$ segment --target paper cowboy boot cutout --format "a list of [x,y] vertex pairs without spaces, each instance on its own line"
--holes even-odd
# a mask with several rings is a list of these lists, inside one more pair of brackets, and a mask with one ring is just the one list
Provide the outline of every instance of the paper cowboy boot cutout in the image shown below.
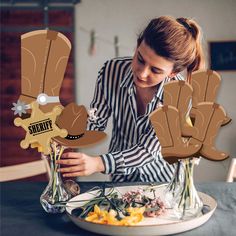
[[36,100],[40,105],[40,109],[45,112],[51,111],[55,106],[60,105],[59,94],[61,86],[68,60],[71,48],[71,43],[64,35],[56,31],[44,30],[38,30],[21,35],[21,72],[22,76],[21,81],[21,94],[18,101],[22,102],[26,105],[26,109],[29,108],[30,103]]
[[[196,108],[199,102],[216,102],[217,93],[221,82],[221,78],[219,74],[217,72],[210,70],[206,70],[208,71],[197,71],[192,73],[191,82],[193,90],[192,107],[191,111],[190,116],[194,118],[196,113]],[[224,125],[228,124],[231,120],[230,118],[226,116],[222,125]]]
[[214,143],[219,129],[223,122],[224,122],[226,115],[225,111],[224,111],[223,107],[215,103],[206,102],[202,102],[197,105],[196,109],[196,113],[194,125],[194,132],[192,138],[190,138],[189,143],[194,144],[202,144],[202,146],[199,154],[207,159],[214,161],[220,161],[225,159],[229,156],[227,153],[220,151],[217,150]]
[[174,107],[165,105],[165,106],[159,108],[152,112],[149,117],[152,125],[160,142],[162,149],[161,151],[164,159],[171,164],[172,163],[177,162],[178,159],[185,158],[192,156],[197,153],[200,149],[202,144],[200,143],[184,143],[184,142],[181,136],[181,128],[180,123],[179,114],[178,110]]
[[181,132],[182,136],[191,136],[192,134],[192,127],[186,122],[186,118],[193,92],[192,86],[188,83],[184,81],[172,81],[164,85],[164,100],[163,104],[166,105],[170,105],[175,107],[178,109],[180,117]]

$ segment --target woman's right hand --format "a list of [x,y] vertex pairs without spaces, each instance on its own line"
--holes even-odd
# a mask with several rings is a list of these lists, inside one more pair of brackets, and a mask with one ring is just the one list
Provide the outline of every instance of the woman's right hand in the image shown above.
[[62,167],[57,170],[62,173],[63,177],[70,177],[87,176],[97,172],[103,172],[105,169],[102,159],[100,156],[94,157],[88,155],[84,153],[76,152],[67,152],[62,155],[62,159],[58,160],[57,163],[61,165],[61,166]]

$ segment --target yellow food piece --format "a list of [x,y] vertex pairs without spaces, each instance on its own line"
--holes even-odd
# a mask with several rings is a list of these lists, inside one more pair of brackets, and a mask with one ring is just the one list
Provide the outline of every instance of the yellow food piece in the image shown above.
[[131,215],[125,217],[120,220],[119,220],[116,218],[117,212],[113,210],[108,211],[99,209],[99,206],[95,205],[94,207],[94,211],[89,213],[85,220],[90,222],[103,224],[118,225],[126,225],[124,226],[134,225],[138,223],[143,220],[144,217],[143,214],[145,210],[145,207],[137,208],[133,208],[131,207],[127,209],[127,212]]

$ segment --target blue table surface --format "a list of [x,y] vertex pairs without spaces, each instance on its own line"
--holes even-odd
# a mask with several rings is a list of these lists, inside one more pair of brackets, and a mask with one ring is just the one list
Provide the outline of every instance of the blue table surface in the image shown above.
[[[45,212],[40,205],[39,198],[47,184],[42,182],[6,182],[0,184],[1,198],[1,221],[0,219],[1,226],[1,236],[42,236],[55,235],[62,236],[66,235],[77,236],[94,236],[99,235],[83,230],[72,223],[66,214],[49,214]],[[177,235],[212,236],[236,236],[236,183],[214,182],[210,183],[206,183],[196,184],[197,190],[205,193],[215,198],[218,204],[215,212],[208,222],[197,228]],[[98,185],[102,185],[102,182],[81,182],[80,184],[82,193]]]

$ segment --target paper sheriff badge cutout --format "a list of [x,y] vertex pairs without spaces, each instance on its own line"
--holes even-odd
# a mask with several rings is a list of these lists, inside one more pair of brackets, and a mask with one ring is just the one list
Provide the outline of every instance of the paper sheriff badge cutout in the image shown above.
[[54,137],[58,136],[62,137],[62,138],[67,136],[67,130],[63,129],[60,129],[55,123],[57,116],[61,114],[62,110],[62,108],[58,106],[54,107],[52,111],[48,113],[43,113],[39,108],[39,104],[36,102],[32,102],[34,103],[31,103],[32,112],[30,117],[26,119],[16,118],[13,123],[17,126],[21,126],[26,132],[26,134],[25,139],[21,141],[20,146],[24,149],[28,148],[30,144],[38,143],[42,148],[41,151],[46,155],[47,155],[51,152],[50,143],[51,139]]

